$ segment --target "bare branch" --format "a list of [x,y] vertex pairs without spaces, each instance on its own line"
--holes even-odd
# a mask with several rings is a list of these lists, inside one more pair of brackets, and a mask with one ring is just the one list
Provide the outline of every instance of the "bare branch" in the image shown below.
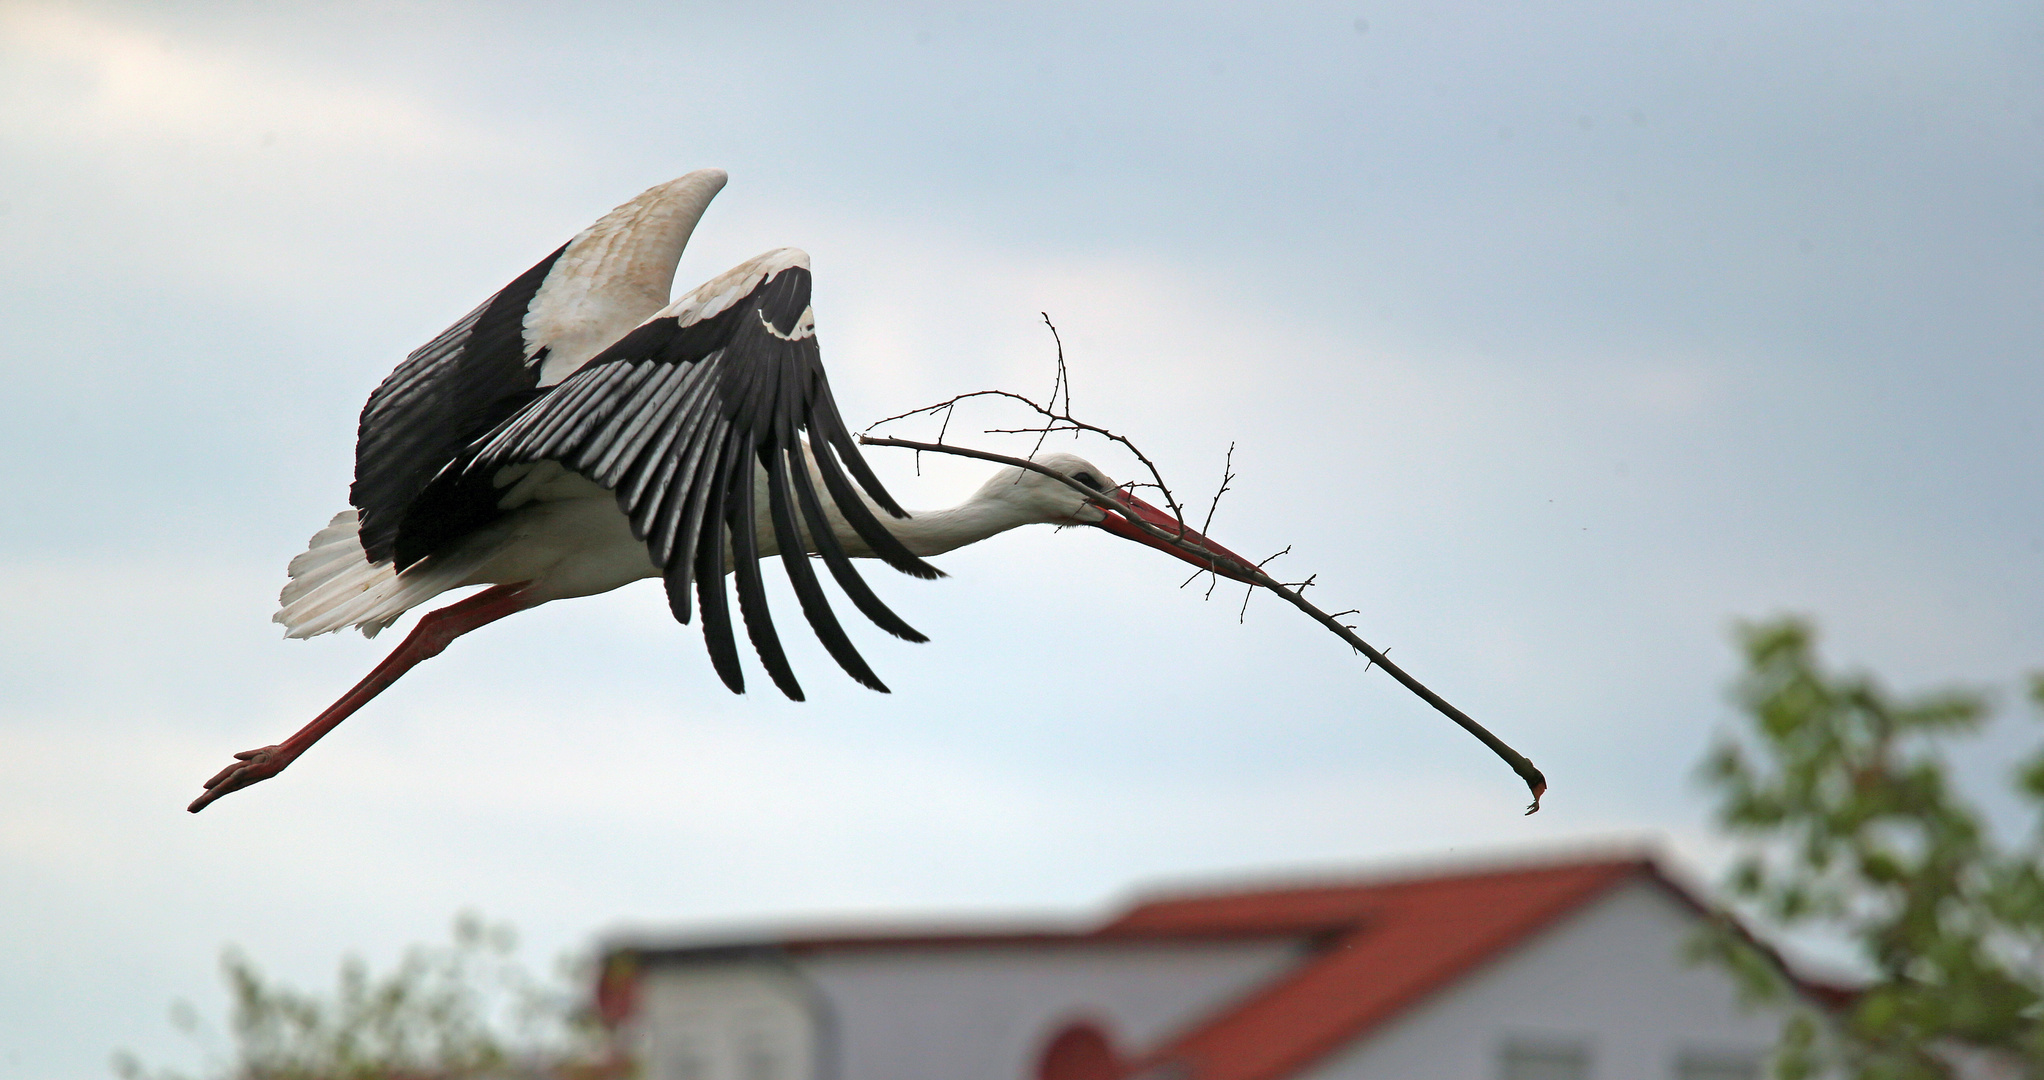
[[[1049,429],[1093,433],[1121,446],[1139,461],[1149,473],[1182,529],[1189,528],[1184,524],[1185,514],[1155,463],[1128,438],[1103,427],[1085,422],[1014,392],[1001,390],[981,390],[961,394],[945,401],[886,418],[869,425],[861,437],[883,425],[918,416],[944,412],[946,425],[940,429],[938,445],[942,445],[951,412],[958,404],[971,399],[985,397],[1003,398],[1021,403],[1050,421]],[[990,429],[988,433],[1031,433],[1047,437],[1047,430],[1039,428],[1021,429]],[[1066,379],[1066,394],[1069,401],[1069,387]]]
[[1230,484],[1236,477],[1232,470],[1232,455],[1236,444],[1231,440],[1224,462],[1223,478],[1211,501],[1208,513],[1199,532],[1203,534],[1209,531],[1221,497],[1231,489]]
[[[1236,444],[1231,440],[1224,462],[1223,476],[1210,504],[1208,512],[1199,532],[1203,534],[1209,531],[1221,497],[1231,489],[1230,484],[1236,475],[1232,472],[1232,454]],[[1210,600],[1213,592],[1218,585],[1219,575],[1209,572],[1209,584],[1202,600]],[[1196,573],[1181,584],[1180,589],[1188,585],[1200,575]],[[1246,615],[1246,596],[1244,611]]]
[[[1255,587],[1253,586],[1245,592],[1242,604],[1238,612],[1238,624],[1246,623],[1246,608],[1255,591]],[[1278,558],[1287,555],[1291,552],[1291,546],[1287,544],[1285,548],[1262,560],[1257,565],[1259,570]]]
[[[1071,382],[1062,346],[1061,336],[1046,312],[1039,312],[1053,336],[1056,353],[1056,374],[1052,392],[1049,398],[1050,410],[1057,410],[1060,387],[1064,395],[1063,413],[1069,415],[1071,411]],[[1049,430],[1042,433],[1030,456],[1034,457],[1041,448]],[[1079,432],[1074,430],[1074,438],[1078,438]]]
[[[1534,800],[1527,813],[1536,813],[1547,785],[1543,774],[1524,756],[1392,662],[1386,656],[1356,635],[1352,629],[1305,599],[1296,588],[1277,581],[1259,566],[1249,566],[1186,537],[1182,514],[1173,502],[1173,510],[1182,530],[1176,534],[1150,525],[1120,500],[1118,492],[1098,492],[1031,460],[971,448],[860,434],[860,444],[890,446],[970,457],[1030,470],[1060,482],[1105,511],[1116,513],[1144,534],[1277,595],[1327,628],[1427,703],[1483,743],[1510,766],[1528,786]],[[1020,396],[1002,391],[982,391],[952,399],[992,395],[1014,398],[1059,421],[1067,421],[1120,442],[1145,463],[1163,486],[1154,466],[1125,439],[1098,427],[1057,415]],[[1313,583],[1311,578],[1295,584],[1298,589]],[[1267,563],[1289,551],[1289,547],[1263,562]]]

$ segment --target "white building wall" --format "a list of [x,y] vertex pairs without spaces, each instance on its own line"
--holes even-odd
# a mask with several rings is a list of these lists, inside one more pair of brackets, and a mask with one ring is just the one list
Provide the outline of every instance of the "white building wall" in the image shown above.
[[1302,952],[1292,943],[1175,943],[1026,948],[1002,947],[835,952],[799,958],[797,967],[816,987],[829,1012],[830,1050],[839,1071],[820,1080],[1031,1080],[1044,1042],[1068,1021],[1085,1017],[1101,1024],[1122,1054],[1146,1049],[1297,963]]
[[1639,882],[1619,887],[1301,1075],[1300,1080],[1502,1080],[1503,1048],[1515,1039],[1524,1047],[1565,1047],[1579,1041],[1588,1048],[1588,1080],[1676,1080],[1676,1057],[1685,1051],[1731,1058],[1763,1055],[1779,1035],[1779,1015],[1741,1010],[1731,978],[1713,967],[1687,965],[1681,949],[1699,924],[1693,911],[1650,884]]
[[641,987],[638,1054],[647,1080],[817,1080],[825,1038],[811,988],[785,965],[751,960],[731,960],[657,968],[647,973]]

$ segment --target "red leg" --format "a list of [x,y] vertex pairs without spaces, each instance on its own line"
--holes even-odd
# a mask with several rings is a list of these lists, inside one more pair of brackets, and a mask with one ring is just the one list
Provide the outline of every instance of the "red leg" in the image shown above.
[[206,792],[187,807],[194,814],[224,795],[277,775],[318,740],[420,662],[440,653],[456,637],[533,605],[522,594],[529,582],[509,585],[499,585],[424,616],[405,641],[362,680],[314,720],[283,743],[236,754],[237,764],[228,766],[205,783]]

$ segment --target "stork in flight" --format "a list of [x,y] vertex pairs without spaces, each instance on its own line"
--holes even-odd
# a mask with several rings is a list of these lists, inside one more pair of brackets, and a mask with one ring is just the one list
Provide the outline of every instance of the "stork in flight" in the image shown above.
[[[856,608],[884,631],[912,642],[927,640],[875,597],[850,560],[872,557],[916,578],[944,576],[922,560],[1025,524],[1092,525],[1214,569],[1042,473],[1007,467],[956,508],[909,514],[884,490],[839,417],[819,358],[807,255],[794,248],[773,249],[667,303],[682,248],[727,174],[705,169],[655,187],[613,210],[408,357],[371,395],[360,418],[351,508],[337,515],[290,564],[276,619],[296,639],[353,627],[372,637],[414,607],[461,586],[492,586],[423,617],[405,641],[349,692],[285,742],[235,755],[188,810],[273,776],[404,673],[467,631],[551,601],[600,593],[646,578],[662,578],[673,615],[684,624],[698,605],[712,666],[734,693],[745,688],[724,579],[733,576],[742,620],[763,668],[788,698],[803,699],[768,612],[759,561],[778,554],[805,616],[829,654],[859,683],[887,692],[836,620],[808,554],[815,554]],[[1071,454],[1047,454],[1035,460],[1098,492],[1116,487],[1100,469]],[[1135,515],[1246,565],[1144,501],[1119,494]]]

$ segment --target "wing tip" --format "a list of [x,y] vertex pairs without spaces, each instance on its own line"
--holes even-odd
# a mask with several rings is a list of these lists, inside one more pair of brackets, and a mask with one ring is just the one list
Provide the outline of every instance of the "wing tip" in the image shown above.
[[714,167],[707,167],[690,172],[669,182],[669,187],[692,183],[710,187],[714,190],[720,190],[728,184],[729,174],[725,169]]

